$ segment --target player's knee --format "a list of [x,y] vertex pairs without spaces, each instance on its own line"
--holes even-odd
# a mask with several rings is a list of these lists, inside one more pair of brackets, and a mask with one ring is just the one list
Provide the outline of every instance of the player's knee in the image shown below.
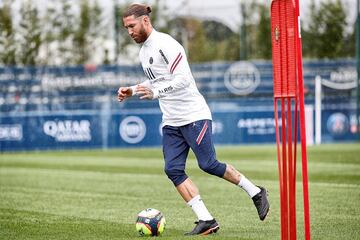
[[213,170],[214,172],[214,168],[213,164],[211,164],[208,162],[203,162],[199,163],[199,165],[200,169],[207,173],[212,174]]
[[165,167],[164,171],[168,177],[173,183],[176,187],[177,186],[183,182],[188,178],[184,170],[172,169]]
[[221,177],[224,175],[226,168],[226,164],[222,163],[215,159],[216,160],[210,161],[203,161],[199,162],[199,165],[200,169],[201,169],[207,173],[213,175],[220,177]]

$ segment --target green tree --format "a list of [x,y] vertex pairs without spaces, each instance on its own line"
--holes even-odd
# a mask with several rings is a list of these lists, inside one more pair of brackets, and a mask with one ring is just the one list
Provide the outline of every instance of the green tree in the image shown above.
[[156,26],[157,30],[164,32],[169,32],[169,25],[168,23],[170,19],[169,15],[166,14],[168,10],[167,8],[164,0],[155,0],[154,4],[152,4],[152,14],[151,12],[152,23]]
[[345,46],[344,37],[345,39],[345,28],[347,24],[346,19],[346,13],[341,1],[337,0],[325,1],[321,2],[318,8],[314,1],[312,0],[310,7],[310,16],[307,28],[305,28],[305,33],[303,34],[304,54],[305,57],[316,58],[332,58],[341,57]]
[[347,32],[344,38],[344,47],[341,52],[340,56],[345,57],[350,57],[355,58],[356,56],[356,21],[352,26],[352,32]]
[[241,4],[241,10],[242,22],[239,28],[240,53],[242,60],[250,59],[254,57],[256,50],[257,26],[257,21],[258,23],[256,11],[258,4],[255,0],[249,0],[251,1],[246,1]]
[[77,22],[79,23],[76,30],[75,31],[73,40],[74,44],[74,60],[76,64],[80,64],[84,62],[89,58],[88,39],[88,35],[91,25],[91,8],[87,0],[82,0],[80,4],[80,14],[79,19]]
[[73,41],[74,45],[74,58],[75,64],[83,64],[89,62],[93,56],[96,51],[103,52],[103,47],[104,27],[102,24],[102,10],[96,0],[92,6],[88,0],[82,0],[80,6],[80,14],[79,18],[77,22],[79,23],[76,28]]
[[202,24],[201,22],[195,19],[188,19],[187,21],[186,30],[189,38],[189,42],[188,57],[190,62],[203,62],[208,60],[211,53],[211,48],[209,48],[204,29],[203,30]]
[[226,61],[229,60],[238,60],[240,51],[239,49],[240,45],[238,33],[234,32],[228,27],[221,23],[216,21],[202,21],[202,25],[205,31],[207,44],[211,53],[208,57],[207,61],[218,60]]
[[238,33],[233,32],[230,28],[219,22],[211,20],[202,21],[195,18],[183,17],[179,17],[169,21],[169,29],[171,29],[170,34],[178,41],[182,44],[187,52],[189,62],[203,62],[216,61],[239,60],[239,37]]
[[71,5],[73,5],[71,0],[60,0],[57,2],[49,2],[47,10],[43,22],[43,37],[44,41],[43,46],[45,53],[41,63],[48,65],[59,65],[72,64],[74,63],[72,38],[73,40],[75,29],[74,30],[75,22],[75,15]]
[[237,33],[234,33],[226,40],[224,48],[224,59],[222,60],[235,61],[240,59],[240,44],[239,37]]
[[272,55],[271,34],[271,26],[269,10],[270,8],[268,4],[264,3],[265,4],[258,4],[256,9],[258,12],[259,16],[259,20],[257,24],[256,31],[256,46],[253,55],[253,57],[263,59],[271,59]]
[[19,35],[19,39],[20,45],[18,53],[17,51],[18,60],[18,64],[29,65],[37,65],[38,61],[39,50],[42,42],[41,39],[41,33],[40,20],[38,15],[38,11],[31,1],[22,1],[22,5],[20,10],[20,14],[21,18],[18,30]]
[[9,65],[15,65],[16,63],[16,48],[15,33],[13,25],[13,21],[11,13],[12,9],[11,4],[13,3],[10,1],[4,1],[2,8],[0,8],[0,64]]
[[[89,43],[89,47],[92,49],[98,49],[99,47],[99,52],[106,52],[104,46],[103,48],[105,39],[109,36],[109,29],[105,26],[109,26],[108,22],[105,22],[103,15],[103,10],[100,6],[98,0],[95,0],[93,5],[91,9],[91,22],[89,32],[89,36],[90,38]],[[107,57],[106,54],[104,54],[103,58],[103,62]],[[94,57],[93,55],[92,58]]]

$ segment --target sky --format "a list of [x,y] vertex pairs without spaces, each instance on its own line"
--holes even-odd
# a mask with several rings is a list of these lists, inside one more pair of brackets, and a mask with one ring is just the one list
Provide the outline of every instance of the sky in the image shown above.
[[[220,21],[237,33],[241,22],[240,11],[240,4],[245,2],[248,0],[160,0],[160,3],[165,4],[168,10],[170,15],[179,16],[189,15],[198,17],[202,19],[215,20]],[[113,7],[115,2],[122,4],[127,3],[146,3],[151,6],[156,0],[96,0],[104,8],[104,15],[108,19],[110,24],[113,20]],[[341,0],[348,14],[348,23],[354,23],[355,21],[357,11],[357,0]],[[309,6],[312,0],[300,0],[300,5],[301,23],[306,25],[306,20],[308,16]],[[38,3],[41,9],[45,9],[47,5],[55,3],[55,0],[6,0],[9,1],[14,1],[14,8],[19,8],[21,1],[34,1]],[[114,49],[114,42],[110,40],[105,42],[106,49]],[[81,0],[72,0],[76,7]],[[322,1],[331,1],[329,0],[314,0],[317,5]],[[108,57],[113,58],[114,53],[111,51]],[[257,0],[260,2],[266,1],[270,3],[271,0]],[[0,0],[0,7],[4,1],[5,0]],[[136,58],[137,53],[132,58]],[[137,50],[133,52],[139,51]]]
[[[240,11],[240,2],[245,2],[248,0],[171,0],[160,0],[161,3],[166,4],[170,14],[175,15],[188,15],[197,16],[204,19],[208,19],[217,20],[227,25],[234,31],[238,31],[241,22]],[[103,7],[106,13],[105,16],[112,16],[112,8],[115,2],[122,4],[125,3],[133,3],[135,2],[146,3],[151,6],[156,0],[97,0],[99,4]],[[341,0],[348,11],[348,22],[355,22],[357,0]],[[300,11],[302,22],[306,22],[309,9],[309,5],[312,0],[300,0]],[[44,7],[55,0],[34,0]],[[18,7],[20,2],[26,0],[12,0]],[[329,0],[314,0],[317,4],[322,1],[331,1]],[[75,3],[77,3],[81,0],[71,0]],[[3,1],[5,0],[0,0],[0,7]],[[259,2],[263,2],[263,0],[258,0]],[[265,0],[269,2],[272,0]]]
[[[245,2],[246,0],[201,0],[165,0],[167,6],[172,14],[181,15],[193,15],[209,19],[218,20],[224,23],[232,29],[232,30],[237,31],[241,21],[240,12],[240,2]],[[356,14],[356,6],[357,0],[341,0],[344,4],[346,9],[348,9],[348,22],[354,22]],[[311,0],[300,0],[300,11],[302,22],[305,22],[307,17]],[[111,4],[112,0],[102,0],[103,4]],[[139,2],[145,2],[151,4],[155,1],[153,0],[148,0],[142,1],[138,1]],[[116,0],[120,3],[130,2],[128,0]],[[330,1],[328,0],[314,0],[317,4],[322,1]],[[258,0],[262,3],[264,0]],[[269,2],[271,0],[265,0]]]

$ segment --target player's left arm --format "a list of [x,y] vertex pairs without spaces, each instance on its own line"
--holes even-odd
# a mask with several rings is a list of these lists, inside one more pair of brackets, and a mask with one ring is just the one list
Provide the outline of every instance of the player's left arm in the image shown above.
[[177,42],[173,39],[168,43],[163,45],[162,53],[162,57],[169,61],[165,61],[167,65],[167,69],[172,76],[172,80],[161,85],[154,89],[153,88],[154,94],[154,98],[160,98],[164,97],[189,86],[191,82],[192,77],[191,76],[191,72],[190,68],[184,48]]

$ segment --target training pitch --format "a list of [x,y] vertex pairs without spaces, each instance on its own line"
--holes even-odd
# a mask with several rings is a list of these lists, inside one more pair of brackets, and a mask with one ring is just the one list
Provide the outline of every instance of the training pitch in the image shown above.
[[[102,151],[37,152],[0,154],[0,239],[141,239],[135,229],[135,219],[138,212],[149,207],[161,210],[165,216],[167,223],[165,232],[159,239],[200,239],[196,237],[184,237],[183,234],[194,227],[195,216],[191,209],[185,204],[163,172],[163,162],[161,148],[154,149],[129,149]],[[279,194],[278,172],[275,145],[267,146],[243,146],[217,147],[218,160],[231,163],[255,183],[264,186],[269,190],[270,214],[264,222],[259,221],[255,208],[245,192],[219,178],[205,174],[198,169],[195,158],[190,154],[187,166],[187,173],[198,186],[205,203],[220,225],[220,231],[210,239],[280,239]],[[312,239],[358,239],[360,235],[360,144],[339,144],[308,147],[309,188],[310,192],[310,219]],[[299,240],[303,238],[302,184],[301,179],[301,155],[298,153],[297,170],[297,215]]]

